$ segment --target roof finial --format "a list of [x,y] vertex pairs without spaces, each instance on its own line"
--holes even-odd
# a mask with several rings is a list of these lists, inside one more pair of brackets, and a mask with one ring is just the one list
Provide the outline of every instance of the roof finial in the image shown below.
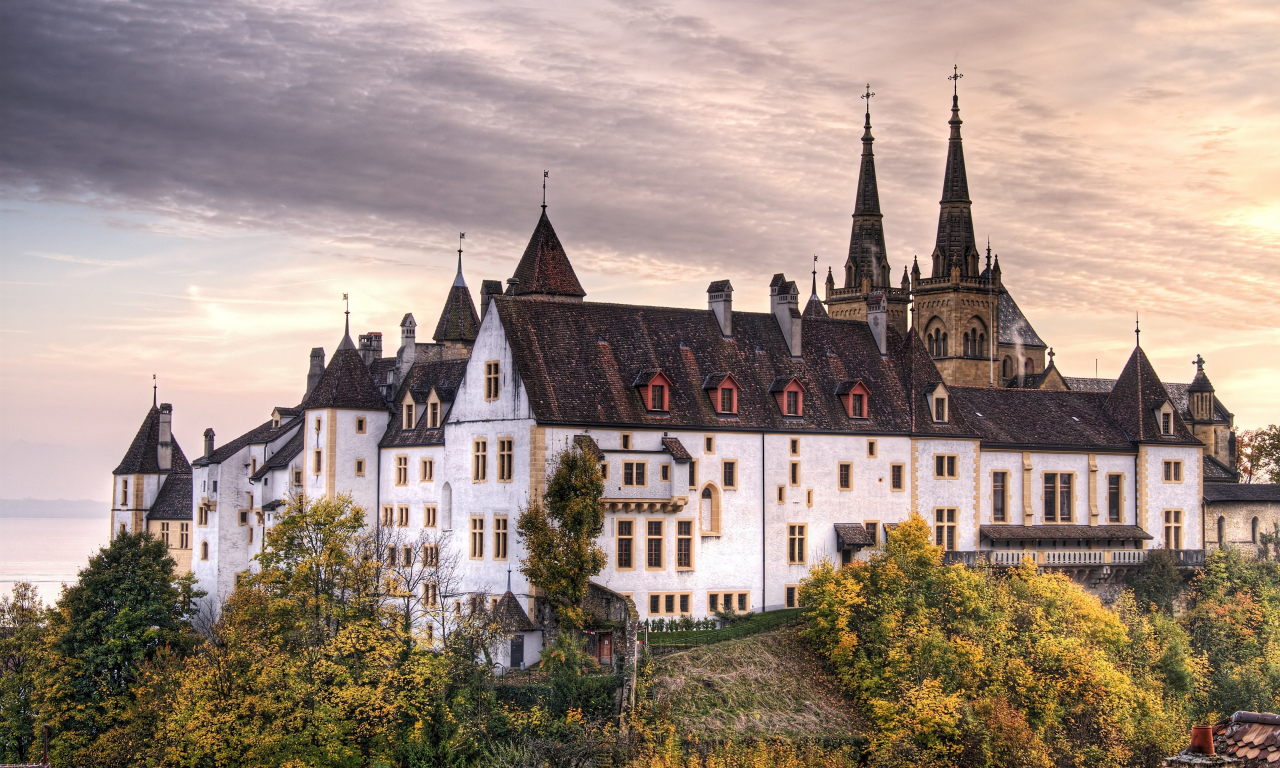
[[1055,354],[1052,347],[1050,347],[1047,353],[1049,360],[1049,365],[1053,367]]
[[1197,373],[1203,373],[1203,368],[1205,361],[1200,354],[1198,354],[1193,362],[1197,367]]
[[958,65],[953,65],[953,76],[948,76],[948,80],[953,81],[953,98],[958,99],[958,80],[964,76],[963,74],[958,72]]
[[462,252],[463,254],[462,244],[465,237],[465,232],[459,232],[458,262],[456,277],[453,286],[465,286],[465,282],[462,275]]
[[1135,311],[1135,345],[1140,347],[1140,335],[1139,314]]
[[544,173],[542,185],[542,208],[544,212],[547,206],[546,201],[546,185],[549,174],[548,170],[544,170]]
[[153,408],[158,406],[158,390],[157,377],[155,373],[153,373]]
[[871,91],[868,83],[866,87],[866,93],[859,98],[866,100],[866,118],[867,124],[869,127],[869,111],[870,99],[876,95],[875,93]]
[[992,262],[992,252],[990,242],[990,237],[988,237],[988,241],[986,251],[986,267],[990,269]]
[[816,286],[816,279],[818,256],[816,253],[813,258],[814,262],[812,273],[813,277],[812,288],[812,296],[817,297]]
[[512,569],[509,563],[507,574],[507,584],[506,591],[511,593],[511,579]]

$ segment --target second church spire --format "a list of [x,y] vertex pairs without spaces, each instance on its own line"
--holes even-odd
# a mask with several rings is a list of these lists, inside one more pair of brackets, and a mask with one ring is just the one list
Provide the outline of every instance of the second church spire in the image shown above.
[[889,272],[875,169],[869,109],[870,98],[875,95],[868,86],[867,91],[862,97],[867,103],[862,141],[863,146],[848,257],[846,262],[844,287],[861,290],[864,279],[870,280],[872,288],[883,288],[889,285]]

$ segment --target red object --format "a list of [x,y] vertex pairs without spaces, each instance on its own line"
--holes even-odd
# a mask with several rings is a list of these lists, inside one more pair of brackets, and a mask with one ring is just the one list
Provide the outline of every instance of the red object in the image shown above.
[[1215,755],[1212,731],[1212,727],[1208,725],[1195,725],[1192,730],[1191,743],[1191,751],[1197,753],[1205,755]]

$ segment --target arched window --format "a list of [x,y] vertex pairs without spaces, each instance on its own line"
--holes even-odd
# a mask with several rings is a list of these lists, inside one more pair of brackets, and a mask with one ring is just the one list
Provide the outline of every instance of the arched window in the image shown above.
[[1032,375],[1035,371],[1034,361],[1030,358],[1026,358],[1024,365],[1024,375]]
[[1225,544],[1225,518],[1221,516],[1217,520],[1217,539],[1220,550]]
[[944,332],[941,338],[941,356],[945,357],[949,355],[948,348],[948,334]]
[[[206,561],[208,560],[208,555],[209,549],[207,541],[202,541],[201,546],[201,560]],[[1256,528],[1256,517],[1255,519],[1255,530]]]
[[708,484],[703,489],[701,493],[699,514],[702,533],[720,535],[720,496],[718,488],[712,484]]
[[1008,379],[1013,376],[1013,362],[1010,357],[1006,356],[1002,363],[1002,374],[1003,378]]
[[1255,516],[1252,518],[1251,527],[1251,542],[1257,545],[1259,536],[1259,518]]
[[979,333],[978,338],[978,347],[977,356],[986,358],[988,355],[985,333]]
[[439,507],[439,520],[442,531],[452,531],[452,492],[451,485],[447,482],[442,486]]

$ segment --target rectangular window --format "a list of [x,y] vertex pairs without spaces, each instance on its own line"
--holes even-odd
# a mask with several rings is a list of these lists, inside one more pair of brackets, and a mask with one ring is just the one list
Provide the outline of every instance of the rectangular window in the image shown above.
[[693,524],[692,520],[677,520],[677,561],[676,566],[677,570],[693,570],[693,540],[692,536]]
[[397,507],[397,516],[396,523],[397,527],[408,527],[410,516],[410,507],[407,505],[402,505]]
[[786,585],[785,590],[785,604],[787,608],[796,608],[798,605],[797,595],[798,591],[798,585]]
[[650,599],[649,614],[660,614],[661,602],[661,595],[657,594],[651,594]]
[[807,553],[806,542],[807,524],[792,523],[788,525],[788,564],[803,564],[807,562]]
[[1108,521],[1111,523],[1120,523],[1122,516],[1122,475],[1118,474],[1110,474],[1108,477]]
[[943,548],[948,551],[956,551],[956,509],[940,509],[935,510],[935,545]]
[[663,568],[664,520],[651,520],[646,522],[647,528],[646,557],[646,568],[652,570],[658,570]]
[[434,429],[440,426],[439,420],[440,404],[437,402],[431,402],[428,407],[429,411],[429,428]]
[[365,461],[362,459],[356,459],[355,464],[355,475],[359,477],[363,477],[365,473]]
[[477,439],[473,441],[473,482],[485,482],[487,479],[487,440],[483,439]]
[[806,505],[812,508],[813,504],[813,489],[806,489]]
[[715,613],[719,611],[719,597],[718,593],[708,593],[708,607],[710,613]]
[[504,516],[495,517],[494,534],[494,560],[508,560],[508,518]]
[[872,546],[878,546],[880,542],[878,534],[879,528],[879,521],[869,521],[864,523],[864,528],[867,532],[870,538]]
[[414,429],[415,421],[415,405],[412,403],[405,403],[403,406],[403,419],[402,428],[406,430]]
[[251,465],[250,474],[256,474],[258,467],[258,462],[256,457],[251,457]]
[[777,504],[785,504],[786,498],[786,485],[777,485]]
[[874,440],[867,440],[867,456],[870,458],[875,458],[877,454],[877,442]]
[[859,393],[850,393],[850,415],[854,418],[865,418],[864,404],[865,398],[863,394]]
[[853,465],[849,462],[841,462],[838,466],[838,486],[840,490],[851,490],[852,484],[852,471]]
[[484,532],[485,522],[483,517],[473,516],[470,520],[470,559],[476,560],[483,559],[484,551]]
[[664,385],[650,385],[650,410],[664,411],[667,410],[666,405],[666,394]]
[[947,421],[947,403],[946,398],[940,397],[936,397],[934,401],[934,419],[938,422],[943,422]]
[[790,479],[789,481],[791,486],[796,486],[800,485],[800,462],[796,461],[792,461],[790,464],[789,475]]
[[170,544],[170,523],[166,522],[162,522],[160,525],[160,538],[168,548]]
[[398,564],[398,547],[389,544],[386,549],[386,556],[385,561],[387,565],[393,567]]
[[248,518],[249,510],[245,509],[242,509],[238,511],[239,517],[239,525],[243,526],[248,524]]
[[432,459],[422,459],[420,465],[420,482],[432,482],[434,479],[434,463]]
[[800,441],[796,438],[791,438],[789,442],[790,446],[790,455],[795,456],[799,456],[799,445]]
[[785,392],[786,411],[786,415],[791,416],[799,416],[799,392],[794,390]]
[[314,450],[313,472],[318,475],[321,471],[322,465],[322,453],[320,449]]
[[437,507],[433,505],[424,505],[424,528],[435,528],[437,524]]
[[617,570],[632,570],[634,566],[634,520],[619,520],[616,522],[617,528]]
[[296,486],[301,486],[303,482],[303,473],[301,469],[294,469],[292,474],[293,478],[293,484]]
[[599,466],[600,475],[602,480],[609,480],[609,466],[608,462],[601,462]]
[[126,507],[128,504],[128,485],[129,481],[126,479],[122,479],[120,507]]
[[935,478],[957,478],[957,457],[954,455],[935,455]]
[[698,482],[698,478],[697,469],[698,463],[696,459],[692,459],[690,463],[688,474],[688,483],[690,489],[696,489]]
[[382,507],[380,523],[382,527],[391,527],[394,523],[394,506],[391,505],[387,505]]
[[1071,522],[1073,514],[1073,475],[1068,473],[1044,473],[1044,516],[1045,522],[1058,522],[1067,523]]
[[736,489],[737,474],[736,469],[736,460],[725,460],[722,464],[722,480],[723,487],[727,490]]
[[[424,584],[423,593],[423,600],[426,607],[432,609],[437,608],[439,604],[439,592],[437,583],[428,582]],[[432,629],[432,625],[428,624],[428,629]]]
[[356,417],[356,433],[361,434],[366,434],[366,419],[363,417]]
[[893,464],[891,467],[891,491],[904,491],[904,479],[905,465],[901,464]]
[[1007,492],[1007,472],[1000,471],[992,473],[992,522],[1006,522]]
[[672,615],[685,615],[691,613],[691,593],[649,593],[649,615],[655,615],[667,614]]
[[620,436],[620,444],[622,450],[630,450],[632,447],[632,435],[629,433],[622,433]]
[[660,468],[660,474],[661,480],[665,482],[670,480],[670,470],[671,468],[669,463],[663,463]]
[[734,404],[734,389],[729,387],[720,388],[720,413],[732,413],[735,411]]
[[422,561],[424,567],[433,568],[439,567],[439,547],[436,543],[423,545]]
[[498,441],[498,482],[511,482],[513,478],[513,461],[514,457],[513,448],[514,440],[509,438],[505,438]]
[[408,457],[403,455],[396,456],[396,475],[395,484],[398,486],[406,486],[408,482]]
[[1182,461],[1165,461],[1163,464],[1165,482],[1182,482]]
[[623,467],[623,481],[622,485],[625,487],[643,487],[647,485],[646,474],[647,466],[647,462],[624,462]]
[[1182,548],[1182,510],[1165,510],[1165,548],[1177,550]]
[[485,363],[485,401],[495,401],[499,399],[500,388],[499,379],[500,367],[498,361],[490,361]]
[[1172,434],[1172,413],[1162,413],[1161,420],[1161,430],[1164,435]]

